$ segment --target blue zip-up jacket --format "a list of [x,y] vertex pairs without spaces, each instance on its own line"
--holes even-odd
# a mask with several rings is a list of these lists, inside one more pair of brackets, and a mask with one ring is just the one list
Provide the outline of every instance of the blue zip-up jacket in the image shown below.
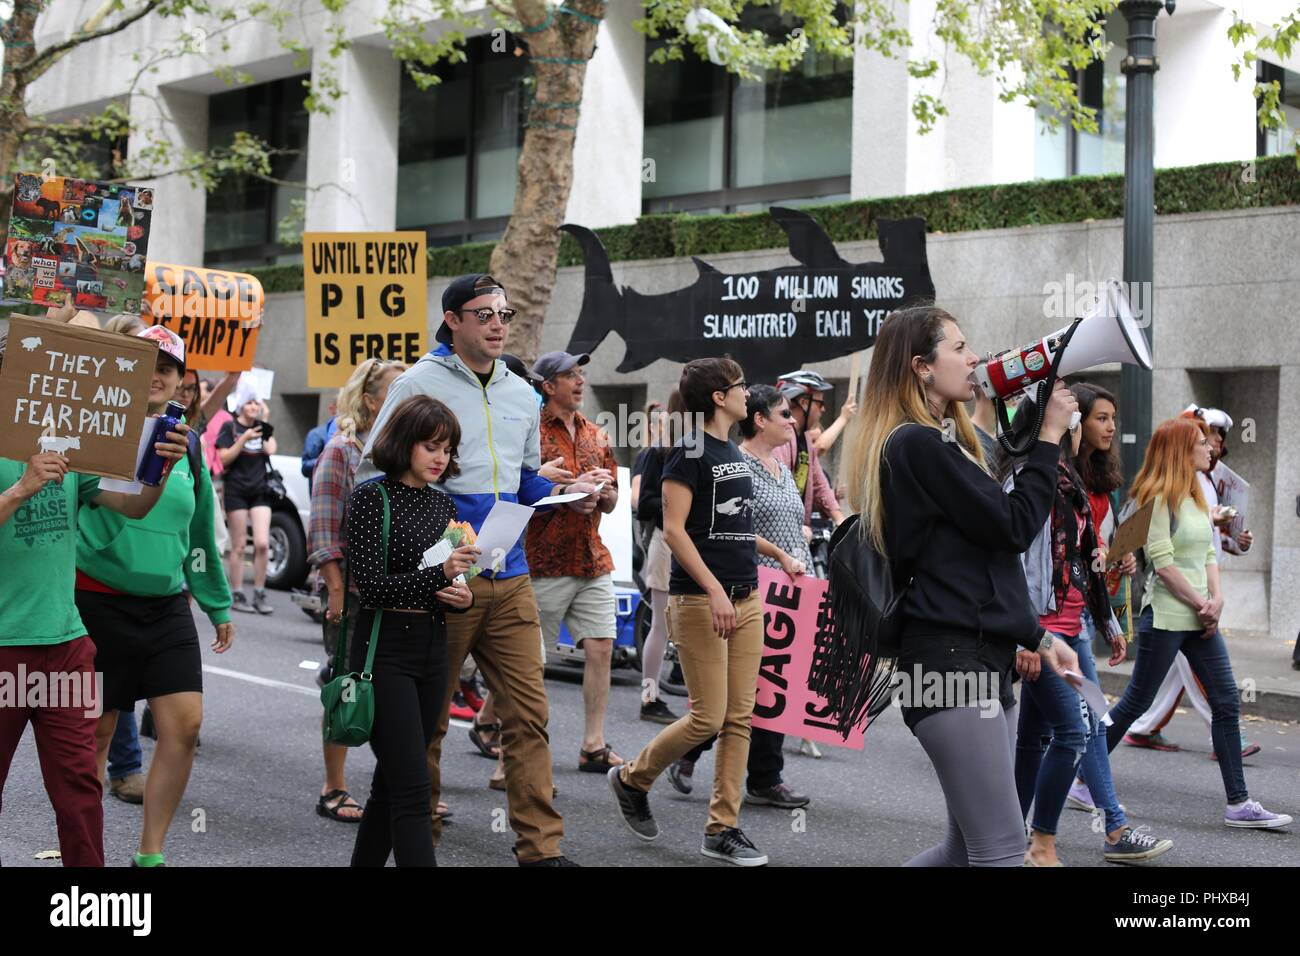
[[[458,418],[462,433],[458,453],[460,474],[439,486],[454,499],[459,518],[478,530],[497,499],[529,505],[553,493],[555,485],[537,474],[540,463],[539,409],[534,388],[512,372],[498,359],[487,387],[445,344],[426,355],[391,383],[384,404],[372,426],[356,477],[357,485],[380,474],[368,458],[372,445],[394,408],[413,395],[424,394],[444,402]],[[496,576],[505,579],[530,573],[521,543],[517,540]]]

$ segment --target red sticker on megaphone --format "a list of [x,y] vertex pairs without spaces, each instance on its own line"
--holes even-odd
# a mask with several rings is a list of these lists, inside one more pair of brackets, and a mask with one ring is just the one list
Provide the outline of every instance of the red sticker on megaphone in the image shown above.
[[1037,372],[1042,369],[1045,363],[1045,358],[1041,352],[1037,351],[1030,351],[1024,358],[1024,363],[1030,372]]

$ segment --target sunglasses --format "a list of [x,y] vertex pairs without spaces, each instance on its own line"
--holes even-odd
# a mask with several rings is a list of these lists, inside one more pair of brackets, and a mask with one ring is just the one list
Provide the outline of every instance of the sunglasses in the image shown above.
[[472,313],[478,318],[480,325],[486,325],[492,320],[493,316],[498,316],[503,324],[508,326],[518,313],[518,310],[507,308],[499,310],[494,310],[487,307],[470,310],[461,309],[462,314],[467,313]]

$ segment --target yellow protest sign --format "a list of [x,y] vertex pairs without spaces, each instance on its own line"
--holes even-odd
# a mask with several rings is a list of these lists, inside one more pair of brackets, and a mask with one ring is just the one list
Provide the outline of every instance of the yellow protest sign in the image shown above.
[[427,349],[427,273],[426,240],[424,232],[396,232],[388,233],[303,233],[308,385],[313,388],[329,388],[342,386],[356,366],[372,356],[414,364]]

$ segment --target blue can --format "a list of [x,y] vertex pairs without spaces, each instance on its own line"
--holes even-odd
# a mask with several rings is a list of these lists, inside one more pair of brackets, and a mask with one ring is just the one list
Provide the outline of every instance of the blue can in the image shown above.
[[167,460],[158,453],[155,447],[156,443],[165,442],[167,433],[174,430],[183,420],[185,406],[175,401],[170,401],[165,412],[157,418],[148,448],[137,472],[137,480],[145,485],[156,486],[161,483]]

